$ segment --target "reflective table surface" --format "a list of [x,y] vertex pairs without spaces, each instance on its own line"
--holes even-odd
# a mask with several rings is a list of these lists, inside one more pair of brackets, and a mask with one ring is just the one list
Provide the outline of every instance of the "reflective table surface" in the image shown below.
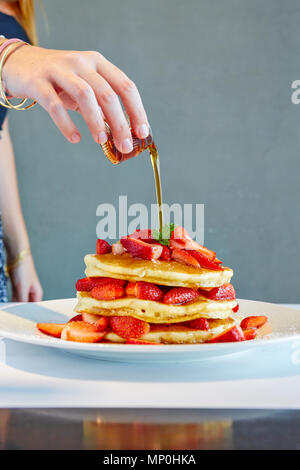
[[219,449],[300,449],[300,411],[286,410],[174,410],[162,409],[0,409],[0,450],[27,449],[38,449],[53,450],[57,449],[76,450],[184,450]]

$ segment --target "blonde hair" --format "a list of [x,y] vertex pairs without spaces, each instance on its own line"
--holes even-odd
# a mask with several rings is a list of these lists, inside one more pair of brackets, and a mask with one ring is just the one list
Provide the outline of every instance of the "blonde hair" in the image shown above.
[[38,43],[36,27],[35,16],[35,7],[34,0],[18,0],[14,5],[15,14],[16,18],[20,23],[24,29],[28,36],[31,44],[35,45]]

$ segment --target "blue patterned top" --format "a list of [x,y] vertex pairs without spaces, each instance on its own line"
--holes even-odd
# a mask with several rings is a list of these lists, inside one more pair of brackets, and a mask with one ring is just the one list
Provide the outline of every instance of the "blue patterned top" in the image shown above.
[[6,279],[4,269],[5,264],[4,255],[4,251],[3,236],[1,218],[0,219],[0,302],[7,302],[7,298]]

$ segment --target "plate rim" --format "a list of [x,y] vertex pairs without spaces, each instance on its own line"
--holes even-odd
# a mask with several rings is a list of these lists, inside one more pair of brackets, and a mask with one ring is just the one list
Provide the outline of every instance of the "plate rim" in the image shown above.
[[[135,345],[120,343],[83,343],[68,341],[62,341],[58,338],[53,338],[46,335],[42,336],[31,337],[21,336],[16,333],[3,331],[0,324],[0,339],[4,338],[28,344],[47,347],[70,350],[114,353],[118,352],[131,353],[138,353],[161,354],[168,353],[197,352],[201,351],[205,352],[227,350],[236,348],[236,352],[241,352],[251,348],[271,345],[294,340],[300,340],[300,333],[270,338],[265,338],[252,341],[221,343],[213,343],[209,344],[205,343],[189,344],[157,344],[155,348],[152,348],[148,345]],[[240,302],[258,303],[295,312],[297,309],[284,305],[267,302],[245,299],[236,299]],[[37,305],[42,305],[54,303],[75,303],[77,298],[65,298],[61,299],[53,299],[34,303]],[[17,306],[16,304],[8,305],[6,310],[4,305],[4,309],[0,304],[0,316],[2,312],[7,314],[11,313],[7,309]],[[30,304],[25,302],[17,305],[21,305]]]

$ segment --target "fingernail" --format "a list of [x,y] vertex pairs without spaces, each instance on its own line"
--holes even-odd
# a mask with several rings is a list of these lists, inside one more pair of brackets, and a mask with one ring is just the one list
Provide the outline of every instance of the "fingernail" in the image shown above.
[[74,143],[78,143],[80,140],[80,134],[78,132],[74,132],[71,137],[71,141]]
[[124,153],[128,153],[132,151],[133,149],[133,145],[130,139],[129,138],[125,138],[127,139],[124,139],[121,146],[123,154]]
[[146,138],[149,134],[149,126],[145,124],[142,124],[139,128],[139,137],[142,138]]
[[108,138],[106,132],[103,131],[99,133],[98,142],[101,146],[102,145],[106,142]]

